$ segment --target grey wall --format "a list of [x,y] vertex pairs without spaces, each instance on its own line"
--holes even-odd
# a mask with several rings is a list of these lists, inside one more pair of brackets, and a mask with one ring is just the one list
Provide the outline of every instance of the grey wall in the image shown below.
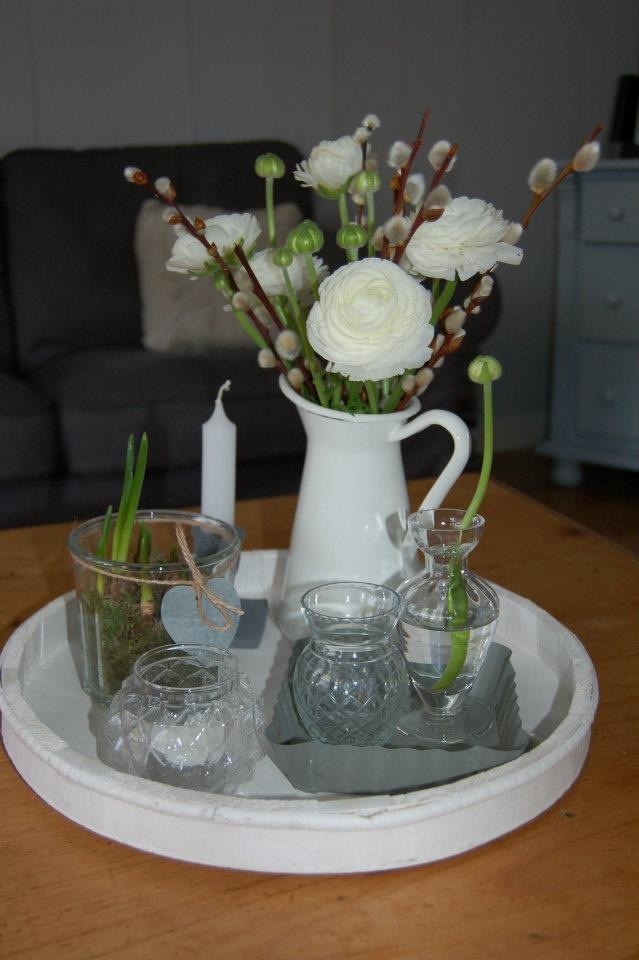
[[[308,150],[318,140],[352,131],[364,113],[374,111],[383,118],[379,151],[394,139],[412,137],[424,106],[433,110],[427,141],[443,137],[461,142],[460,158],[449,182],[454,193],[486,198],[516,220],[528,204],[526,177],[531,164],[542,155],[567,158],[598,120],[609,122],[617,76],[638,71],[639,10],[635,0],[533,0],[405,0],[400,4],[377,0],[11,0],[0,0],[0,154],[19,146],[87,146],[275,136]],[[554,271],[553,204],[546,206],[525,236],[523,266],[499,269],[506,303],[501,328],[487,347],[501,358],[506,372],[497,393],[498,441],[501,448],[527,446],[543,437],[547,405]]]

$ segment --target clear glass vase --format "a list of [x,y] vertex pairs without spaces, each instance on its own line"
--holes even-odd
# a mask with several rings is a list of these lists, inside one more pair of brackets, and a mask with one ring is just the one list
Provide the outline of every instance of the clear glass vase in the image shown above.
[[[100,517],[81,523],[72,530],[68,542],[74,570],[81,642],[81,681],[83,688],[92,698],[107,704],[130,673],[137,658],[145,652],[168,642],[170,638],[162,623],[161,608],[163,596],[173,586],[191,582],[192,575],[175,539],[178,524],[184,531],[187,547],[204,579],[221,577],[233,583],[239,563],[241,544],[235,527],[203,515],[178,511],[142,510],[137,512],[132,535],[130,556],[123,563],[98,556],[104,518]],[[135,561],[142,526],[148,530],[151,544],[149,561],[143,563]],[[109,556],[117,514],[112,519],[106,552]]]
[[169,644],[147,652],[136,661],[132,675],[126,679],[110,705],[110,715],[104,730],[104,759],[113,766],[144,778],[176,786],[219,793],[230,793],[251,776],[256,762],[262,754],[257,737],[257,728],[261,722],[256,702],[248,681],[241,673],[235,657],[227,651],[211,646]]
[[302,597],[302,608],[312,636],[296,660],[293,677],[293,696],[301,721],[312,739],[331,744],[380,745],[386,742],[394,732],[398,717],[407,708],[409,684],[404,658],[390,637],[397,621],[400,599],[394,591],[386,587],[356,582],[335,582],[313,588]]
[[421,704],[401,719],[398,725],[401,731],[425,741],[444,744],[466,742],[478,737],[489,728],[494,718],[490,706],[469,696],[496,629],[500,603],[491,585],[468,570],[468,556],[480,540],[484,527],[484,518],[477,514],[467,528],[460,527],[465,511],[441,508],[416,512],[408,518],[409,530],[426,559],[426,570],[400,587],[401,604],[398,631],[413,686]]

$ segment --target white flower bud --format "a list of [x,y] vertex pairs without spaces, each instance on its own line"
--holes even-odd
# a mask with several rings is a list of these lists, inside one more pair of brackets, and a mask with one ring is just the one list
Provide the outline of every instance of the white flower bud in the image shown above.
[[479,297],[486,298],[491,294],[494,284],[494,278],[489,274],[484,274],[481,278],[474,292],[475,296]]
[[281,358],[287,360],[293,360],[299,355],[301,348],[300,338],[296,332],[290,329],[283,329],[278,335],[275,342],[276,351]]
[[419,388],[426,389],[434,379],[434,372],[428,367],[421,367],[415,375],[416,382]]
[[504,242],[515,246],[523,234],[523,228],[521,224],[517,222],[511,222],[507,231],[502,238],[502,242]]
[[156,179],[154,183],[155,190],[161,195],[172,196],[174,189],[172,184],[169,178],[165,176]]
[[304,374],[296,366],[288,371],[287,376],[288,381],[292,388],[297,391],[301,390],[304,383]]
[[532,192],[536,194],[540,194],[547,190],[555,181],[557,174],[557,167],[555,161],[550,158],[542,158],[532,168],[528,176],[527,183]]
[[[471,296],[467,296],[463,302],[463,306],[466,312],[468,312],[471,302]],[[481,308],[478,304],[469,312],[473,315],[479,314],[481,312]]]
[[577,150],[573,158],[572,164],[575,171],[580,172],[588,172],[592,170],[598,162],[600,155],[600,144],[595,141],[585,144]]
[[409,145],[403,141],[396,141],[389,149],[387,161],[388,165],[396,169],[401,169],[409,160],[411,152]]
[[447,186],[440,184],[434,190],[430,191],[426,198],[426,206],[431,207],[444,208],[449,205],[452,199],[451,193]]
[[456,349],[459,347],[460,343],[466,335],[466,329],[461,329],[455,333],[451,340],[451,345],[454,344]]
[[425,191],[425,181],[422,174],[417,173],[410,175],[407,179],[404,194],[404,199],[410,204],[414,206],[419,206],[422,202]]
[[445,338],[443,334],[438,333],[435,338],[432,344],[432,353],[435,354],[439,351],[445,342]]
[[123,174],[126,180],[130,182],[135,182],[137,175],[143,174],[139,167],[132,166],[128,166],[124,168]]
[[378,227],[375,231],[371,240],[373,248],[377,251],[381,251],[383,247],[384,239],[384,231],[383,227]]
[[369,153],[366,158],[365,167],[366,170],[377,171],[378,169],[378,162],[377,158]]
[[268,348],[262,348],[257,355],[257,361],[260,368],[265,369],[269,369],[275,367],[277,362],[274,354],[272,350]]
[[370,130],[376,130],[380,128],[381,124],[380,118],[376,115],[371,113],[365,116],[362,121],[362,125]]
[[363,126],[359,126],[355,131],[353,135],[355,141],[359,144],[363,144],[369,141],[371,134],[371,130]]
[[[436,171],[441,168],[451,148],[451,143],[445,140],[440,140],[434,144],[428,154],[428,160],[431,165]],[[455,163],[456,157],[454,157],[446,169],[451,171]]]
[[404,242],[408,237],[410,228],[410,224],[408,220],[400,216],[393,216],[385,223],[383,228],[385,236],[387,237],[391,244],[396,245]]
[[255,299],[244,292],[238,291],[233,294],[231,301],[233,309],[244,312],[251,309],[255,303]]
[[406,393],[410,393],[413,392],[416,386],[416,379],[413,375],[407,374],[402,378],[401,383],[402,390]]
[[446,332],[450,334],[454,334],[462,328],[466,318],[466,312],[461,307],[456,306],[445,316],[444,324]]
[[171,223],[174,217],[179,216],[178,212],[173,208],[169,207],[165,207],[162,211],[162,218],[166,223]]

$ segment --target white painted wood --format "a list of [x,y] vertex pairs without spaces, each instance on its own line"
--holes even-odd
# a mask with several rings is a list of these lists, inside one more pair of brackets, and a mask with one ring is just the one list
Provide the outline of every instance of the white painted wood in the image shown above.
[[[578,639],[546,613],[518,596],[499,590],[502,609],[497,638],[512,647],[523,726],[540,741],[536,748],[513,762],[450,785],[393,796],[357,797],[309,797],[294,791],[266,757],[241,796],[225,797],[169,787],[115,772],[100,763],[87,717],[92,705],[80,689],[70,656],[67,623],[72,595],[55,600],[17,629],[3,650],[0,701],[3,739],[8,753],[21,776],[50,806],[92,831],[146,851],[203,864],[266,872],[313,873],[351,873],[415,865],[460,853],[505,834],[542,812],[565,792],[578,775],[587,752],[590,729],[597,702],[597,683],[592,663]],[[288,652],[270,621],[259,650],[238,652],[256,687],[263,684],[267,703],[277,686]],[[280,588],[284,555],[276,550],[243,554],[237,585],[244,596],[267,595],[271,600]]]

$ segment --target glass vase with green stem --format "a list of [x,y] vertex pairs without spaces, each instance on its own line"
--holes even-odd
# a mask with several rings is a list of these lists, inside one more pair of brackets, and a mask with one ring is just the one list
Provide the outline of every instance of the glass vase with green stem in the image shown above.
[[[483,454],[480,474],[475,492],[459,526],[461,543],[461,533],[469,527],[477,513],[485,495],[491,473],[494,447],[494,425],[492,383],[502,375],[502,366],[495,357],[483,355],[475,358],[468,367],[469,380],[482,386],[483,396]],[[466,660],[470,632],[466,626],[468,615],[468,599],[463,579],[461,558],[453,557],[448,562],[449,581],[447,596],[447,608],[451,633],[451,650],[448,662],[443,672],[432,688],[436,692],[444,690],[457,678],[463,667]]]

